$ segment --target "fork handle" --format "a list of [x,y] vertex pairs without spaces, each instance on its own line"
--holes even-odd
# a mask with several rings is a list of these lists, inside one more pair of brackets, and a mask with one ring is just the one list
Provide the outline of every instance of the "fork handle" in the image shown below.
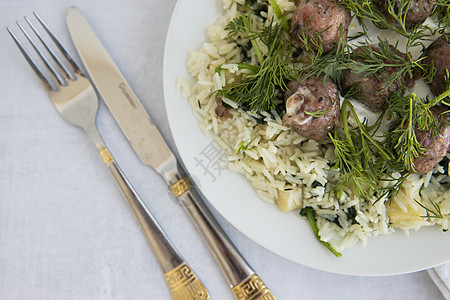
[[177,300],[198,299],[210,299],[207,290],[197,276],[177,251],[159,225],[117,164],[106,147],[98,151],[104,162],[108,167],[126,199],[157,258],[162,269],[165,274],[165,278],[169,286],[173,299]]

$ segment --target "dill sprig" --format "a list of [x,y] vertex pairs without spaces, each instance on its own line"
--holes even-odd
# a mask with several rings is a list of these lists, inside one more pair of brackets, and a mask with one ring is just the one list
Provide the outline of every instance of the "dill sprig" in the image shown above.
[[450,24],[450,0],[436,0],[436,2],[431,13],[431,15],[435,15],[437,19],[438,30],[441,34],[443,33],[449,28]]
[[[217,95],[230,99],[240,104],[248,110],[255,112],[267,111],[276,108],[276,97],[278,89],[286,90],[286,80],[291,80],[298,77],[298,71],[291,67],[290,56],[292,49],[292,45],[282,39],[284,30],[282,25],[287,21],[284,17],[275,24],[272,19],[269,25],[253,30],[252,16],[250,12],[235,19],[225,28],[230,31],[230,36],[241,34],[250,40],[259,62],[259,65],[253,66],[254,74],[250,74],[241,82],[236,83],[217,91]],[[258,44],[259,41],[268,48],[267,55],[264,56]]]
[[298,36],[299,40],[305,45],[304,55],[309,62],[302,68],[301,73],[304,79],[312,76],[317,77],[323,74],[324,82],[330,78],[339,86],[344,73],[344,68],[342,64],[351,60],[350,54],[352,53],[353,48],[345,39],[342,33],[342,27],[338,42],[333,50],[324,54],[320,33],[314,33],[309,35],[304,29]]
[[313,112],[308,111],[304,111],[305,114],[316,118],[319,118],[325,115],[329,112],[330,112],[332,108],[330,108],[326,110],[325,111],[321,109]]
[[374,4],[377,1],[369,0],[362,0],[358,1],[352,0],[339,0],[340,5],[352,11],[356,18],[357,17],[365,32],[367,29],[367,25],[363,22],[366,20],[371,21],[376,26],[382,29],[388,29],[393,30],[405,37],[409,36],[409,29],[406,23],[406,16],[412,0],[386,0],[384,1],[387,8],[387,14],[380,11]]
[[414,200],[415,202],[426,211],[426,215],[421,217],[424,218],[429,218],[442,219],[443,217],[439,204],[435,202],[430,200],[432,207],[433,208],[429,208],[415,199]]
[[[395,127],[388,132],[387,143],[393,143],[393,148],[398,155],[398,161],[401,162],[405,170],[415,171],[414,161],[416,158],[424,154],[428,149],[423,146],[417,139],[415,128],[417,122],[416,118],[419,110],[430,113],[429,110],[423,110],[418,108],[422,106],[418,103],[419,99],[414,93],[405,97],[396,94],[390,97],[390,107],[389,111],[396,113],[400,118]],[[431,120],[434,124],[434,117],[432,116]]]
[[391,148],[398,156],[397,161],[403,166],[405,170],[411,171],[415,171],[414,159],[424,155],[429,149],[425,147],[417,140],[416,129],[424,132],[428,132],[432,138],[439,134],[439,122],[430,109],[439,103],[446,105],[450,105],[443,100],[450,95],[450,88],[442,94],[431,99],[429,97],[421,98],[414,93],[404,96],[397,93],[392,94],[388,99],[389,107],[387,111],[395,116],[398,120],[386,135],[386,146]]
[[225,28],[225,30],[229,31],[229,36],[233,37],[239,34],[245,35],[249,39],[256,54],[257,58],[260,63],[264,60],[262,52],[256,41],[258,39],[263,39],[266,35],[271,33],[265,28],[258,32],[253,30],[253,18],[251,12],[243,15],[232,20]]
[[[376,127],[370,126],[365,122],[361,122],[355,110],[349,101],[344,99],[341,110],[343,134],[340,135],[336,127],[333,136],[330,132],[329,136],[335,147],[335,158],[333,167],[341,172],[342,180],[336,187],[337,192],[341,193],[346,187],[350,187],[358,198],[370,198],[376,190],[381,177],[384,173],[386,166],[378,163],[379,160],[388,161],[392,160],[394,157],[391,151],[373,137]],[[350,111],[358,126],[352,130],[348,122],[349,116]]]

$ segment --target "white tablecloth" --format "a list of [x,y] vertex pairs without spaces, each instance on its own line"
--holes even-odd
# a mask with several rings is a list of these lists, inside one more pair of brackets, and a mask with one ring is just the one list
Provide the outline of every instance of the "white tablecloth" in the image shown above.
[[[157,262],[119,190],[85,134],[61,119],[35,76],[15,47],[6,30],[2,30],[0,37],[1,94],[0,125],[0,300],[35,299],[169,299],[169,292]],[[74,4],[86,15],[171,146],[174,147],[165,113],[162,86],[162,65],[165,37],[175,0],[158,1],[154,0],[82,1],[20,0],[0,3],[0,19],[3,27],[8,25],[16,29],[15,21],[36,11],[44,18],[71,52],[75,54],[65,23],[65,10]],[[279,299],[442,299],[442,294],[425,271],[398,276],[382,277],[362,277],[338,275],[312,269],[294,263],[264,249],[243,235],[213,210],[214,214],[250,264]],[[162,180],[155,172],[140,163],[107,110],[101,103],[98,118],[98,126],[108,146],[125,172],[178,249],[203,281],[213,299],[234,299],[219,268],[183,210],[172,201]]]

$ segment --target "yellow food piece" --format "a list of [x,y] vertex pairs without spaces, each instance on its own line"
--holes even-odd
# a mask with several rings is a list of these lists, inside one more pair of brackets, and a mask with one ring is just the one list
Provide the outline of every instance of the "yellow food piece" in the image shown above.
[[301,207],[302,200],[302,196],[301,189],[297,190],[292,189],[292,190],[287,189],[289,190],[280,191],[278,192],[278,196],[276,200],[276,203],[278,207],[281,211],[285,212],[293,210],[298,209]]
[[406,211],[399,206],[395,201],[393,201],[387,205],[386,209],[391,223],[391,227],[395,228],[408,229],[417,229],[421,226],[426,225],[426,219],[422,217],[426,215],[426,211],[422,207],[414,208],[409,205],[406,205]]

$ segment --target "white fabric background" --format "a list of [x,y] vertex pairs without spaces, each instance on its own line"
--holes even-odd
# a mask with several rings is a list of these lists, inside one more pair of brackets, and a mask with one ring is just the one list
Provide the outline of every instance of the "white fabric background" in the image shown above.
[[[61,119],[35,76],[18,51],[5,30],[0,30],[0,93],[0,300],[33,299],[170,299],[169,293],[159,267],[136,222],[114,181],[85,134]],[[71,52],[76,55],[65,24],[65,10],[72,5],[78,6],[91,23],[169,143],[173,147],[165,112],[162,87],[162,65],[165,37],[175,0],[158,1],[154,0],[87,1],[23,0],[19,1],[1,1],[0,6],[0,20],[3,27],[8,25],[16,29],[15,21],[36,11],[44,18]],[[254,243],[213,211],[237,247],[268,286],[279,299],[442,299],[442,294],[425,271],[398,276],[382,277],[363,277],[336,275],[308,268],[289,261],[274,254]],[[149,168],[141,165],[107,110],[101,103],[98,118],[98,126],[112,153],[178,249],[203,281],[213,299],[233,299],[224,277],[183,210],[171,200],[162,179]]]

